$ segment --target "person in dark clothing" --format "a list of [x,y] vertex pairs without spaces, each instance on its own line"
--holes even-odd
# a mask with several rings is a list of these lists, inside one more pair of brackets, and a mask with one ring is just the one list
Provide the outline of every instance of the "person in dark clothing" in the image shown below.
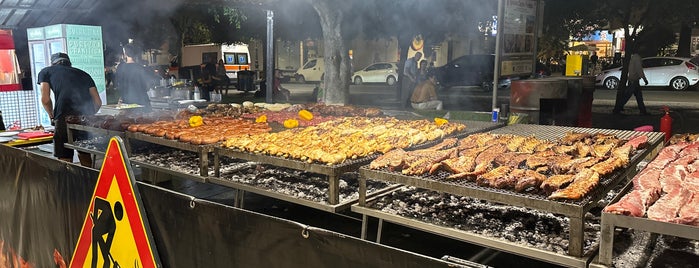
[[211,100],[210,96],[210,92],[214,91],[215,83],[214,77],[216,74],[216,69],[215,64],[207,62],[200,65],[201,69],[201,73],[199,78],[197,81],[201,91],[201,98],[205,99],[209,102]]
[[135,58],[138,54],[137,49],[131,45],[125,45],[123,48],[125,62],[120,64],[119,65],[116,72],[116,86],[121,96],[121,102],[129,104],[138,104],[144,106],[144,111],[149,111],[151,108],[150,100],[147,94],[149,79],[146,69],[141,65],[135,62]]
[[631,55],[629,64],[628,77],[628,84],[620,99],[618,99],[613,110],[613,114],[620,114],[626,104],[632,96],[636,97],[637,104],[641,115],[648,115],[644,102],[640,83],[640,79],[644,81],[645,85],[648,85],[648,81],[644,72],[642,64],[642,59],[640,55],[636,53]]
[[[56,127],[53,139],[54,143],[54,156],[63,161],[72,162],[75,150],[64,148],[67,141],[67,133],[66,116],[75,115],[91,115],[95,114],[102,104],[101,100],[94,81],[87,73],[79,69],[71,67],[71,63],[67,54],[63,53],[56,53],[50,56],[52,65],[41,70],[38,75],[38,80],[41,90],[41,100],[43,107]],[[92,166],[92,160],[89,153],[79,152],[78,155],[80,162],[83,166]],[[55,102],[55,107],[51,97],[51,91],[53,91]]]

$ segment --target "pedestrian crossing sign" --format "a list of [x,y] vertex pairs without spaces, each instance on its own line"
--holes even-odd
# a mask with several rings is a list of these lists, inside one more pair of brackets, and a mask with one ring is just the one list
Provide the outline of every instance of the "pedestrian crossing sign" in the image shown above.
[[145,213],[142,206],[136,182],[123,146],[123,141],[118,137],[111,137],[98,178],[70,264],[70,268],[83,267],[129,267],[150,268],[161,267]]

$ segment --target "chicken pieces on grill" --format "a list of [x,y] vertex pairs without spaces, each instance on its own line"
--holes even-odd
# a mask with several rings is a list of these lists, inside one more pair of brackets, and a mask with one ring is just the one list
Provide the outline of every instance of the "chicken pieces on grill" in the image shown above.
[[473,181],[482,186],[504,189],[511,189],[518,192],[545,193],[551,199],[580,199],[594,189],[599,183],[601,176],[611,175],[618,169],[628,165],[631,156],[638,145],[622,145],[626,142],[608,134],[571,133],[556,141],[543,140],[532,137],[503,134],[475,134],[459,140],[446,140],[425,150],[419,150],[412,152],[392,151],[373,161],[369,168],[378,168],[387,167],[399,170],[406,175],[434,174],[438,172],[448,172],[447,179],[462,179]]

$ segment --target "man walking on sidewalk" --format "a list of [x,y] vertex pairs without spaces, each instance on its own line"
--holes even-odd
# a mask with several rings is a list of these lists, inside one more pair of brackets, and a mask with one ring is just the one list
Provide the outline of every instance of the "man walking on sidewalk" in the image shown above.
[[637,104],[641,115],[649,115],[644,104],[640,82],[641,78],[644,81],[645,85],[648,85],[648,81],[643,70],[641,57],[635,52],[631,57],[629,64],[628,79],[628,84],[624,91],[620,100],[618,98],[613,111],[614,114],[619,114],[633,94],[636,98]]

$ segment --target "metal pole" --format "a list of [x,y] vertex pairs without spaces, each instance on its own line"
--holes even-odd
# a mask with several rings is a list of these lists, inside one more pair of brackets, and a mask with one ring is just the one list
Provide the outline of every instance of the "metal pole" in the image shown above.
[[265,62],[266,76],[266,87],[265,91],[266,95],[265,101],[268,103],[273,103],[273,97],[272,95],[274,83],[274,33],[273,29],[274,19],[273,20],[274,15],[272,10],[267,10],[267,36]]
[[499,84],[500,70],[500,59],[501,53],[502,39],[504,28],[505,21],[504,20],[504,13],[503,0],[498,0],[497,23],[497,28],[495,52],[494,75],[493,79],[492,102],[492,109],[498,108],[497,103],[497,92]]

